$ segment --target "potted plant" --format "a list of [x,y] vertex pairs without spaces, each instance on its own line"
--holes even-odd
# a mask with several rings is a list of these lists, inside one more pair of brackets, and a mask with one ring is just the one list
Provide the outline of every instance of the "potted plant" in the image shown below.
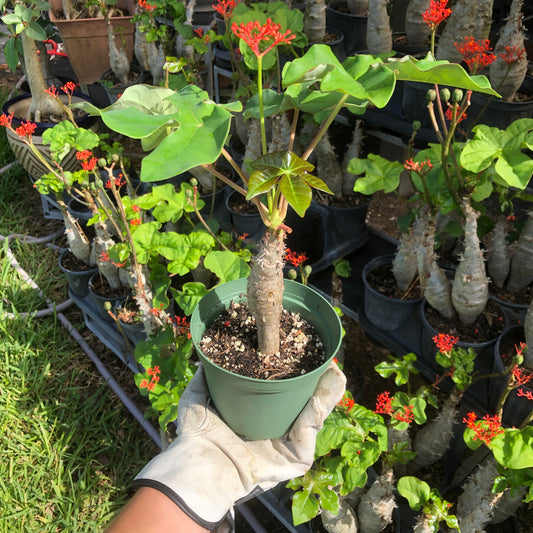
[[135,8],[132,0],[120,0],[116,3],[107,5],[105,0],[94,2],[87,9],[84,3],[63,2],[56,0],[51,3],[49,14],[50,19],[57,27],[66,48],[69,59],[80,84],[87,85],[97,82],[105,71],[111,67],[123,83],[128,78],[131,62],[133,58],[134,34],[135,27],[132,23]]
[[[67,117],[64,106],[72,101],[91,100],[87,96],[74,92],[75,85],[71,82],[64,84],[60,98],[56,98],[54,90],[50,91],[45,71],[48,55],[41,49],[43,59],[41,63],[38,51],[47,35],[40,23],[42,12],[47,9],[48,4],[16,3],[13,12],[2,15],[2,20],[8,27],[12,35],[5,48],[5,56],[11,70],[15,71],[20,54],[24,63],[30,94],[17,96],[5,102],[2,108],[4,114],[12,117],[10,123],[14,128],[7,131],[8,141],[17,158],[33,177],[37,179],[47,171],[39,159],[32,151],[27,149],[27,145],[15,131],[23,132],[29,123],[36,124],[31,133],[33,144],[49,159],[49,153],[43,143],[41,137],[44,131]],[[97,128],[97,121],[83,113],[74,119],[78,124],[86,128]],[[64,153],[63,165],[76,167],[75,152]],[[6,5],[2,11],[6,13]]]
[[[311,202],[312,188],[329,189],[309,172],[314,168],[306,161],[342,106],[360,114],[371,101],[380,106],[385,105],[393,91],[395,78],[417,78],[431,76],[428,71],[450,69],[458,74],[457,83],[464,88],[472,86],[491,92],[487,83],[479,85],[468,77],[459,65],[426,64],[427,70],[421,74],[420,64],[410,59],[386,64],[371,56],[356,56],[341,64],[327,46],[315,45],[302,57],[287,64],[283,72],[284,94],[262,87],[262,63],[268,53],[273,53],[275,44],[290,41],[290,32],[280,33],[279,26],[269,20],[263,25],[256,21],[232,29],[242,39],[241,46],[246,63],[258,71],[258,93],[248,102],[247,113],[259,119],[262,155],[250,164],[253,171],[250,175],[238,167],[224,147],[230,124],[231,112],[240,108],[232,104],[216,104],[206,99],[205,93],[193,86],[174,92],[161,88],[139,86],[128,89],[114,105],[104,110],[92,109],[111,128],[128,135],[143,139],[143,145],[154,150],[142,160],[141,179],[148,181],[160,180],[195,166],[202,165],[223,181],[255,202],[266,226],[265,235],[253,260],[248,279],[230,288],[230,299],[238,297],[246,286],[247,303],[257,321],[259,351],[268,356],[278,352],[280,329],[279,323],[283,299],[283,276],[284,238],[287,228],[284,221],[289,204],[302,216]],[[292,142],[287,151],[267,153],[265,118],[280,110],[293,109],[293,128],[297,128],[298,112],[311,112],[321,118],[319,132],[299,157],[292,150]],[[233,166],[245,187],[232,183],[210,166],[222,154]],[[195,323],[192,333],[199,346],[199,335],[206,327],[199,318],[205,311],[198,311],[193,319]],[[339,339],[330,339],[325,361],[331,360]],[[167,110],[163,113],[138,107],[140,101]],[[217,292],[206,294],[207,301],[220,301]],[[268,196],[267,206],[263,205],[258,199],[263,193]],[[216,318],[210,313],[209,320]]]

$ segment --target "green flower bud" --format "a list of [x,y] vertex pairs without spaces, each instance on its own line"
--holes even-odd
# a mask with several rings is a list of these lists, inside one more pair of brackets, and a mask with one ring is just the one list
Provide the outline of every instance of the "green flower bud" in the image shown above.
[[107,162],[105,158],[100,158],[98,161],[98,166],[102,168],[106,166],[107,164]]
[[119,160],[120,159],[118,154],[112,154],[111,159],[111,161],[117,163]]
[[95,187],[99,189],[103,187],[104,185],[102,180],[98,178],[94,181],[94,183]]
[[186,189],[185,192],[185,196],[188,198],[192,198],[193,196],[193,191],[190,189]]
[[303,270],[305,276],[309,276],[310,275],[312,271],[312,267],[310,265],[306,265],[303,269]]
[[433,102],[436,98],[437,95],[435,90],[433,89],[431,89],[427,91],[426,96],[426,101],[429,102]]
[[412,130],[415,131],[419,131],[421,127],[421,122],[417,120],[414,120],[412,124]]
[[450,93],[449,89],[445,88],[444,88],[440,90],[440,94],[441,100],[442,100],[446,102],[450,99]]
[[460,89],[454,89],[453,93],[452,94],[452,102],[455,103],[460,103],[463,98],[463,91]]
[[112,307],[112,306],[111,302],[107,301],[104,303],[104,307],[106,311],[110,311]]
[[295,269],[289,269],[288,273],[287,274],[289,279],[294,280],[298,279],[297,278],[297,273]]
[[194,177],[190,179],[190,184],[193,188],[194,187],[198,186],[198,180]]

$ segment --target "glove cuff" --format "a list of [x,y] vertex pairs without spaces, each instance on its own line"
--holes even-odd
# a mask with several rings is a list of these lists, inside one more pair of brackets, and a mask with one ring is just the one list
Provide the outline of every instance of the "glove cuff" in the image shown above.
[[223,522],[226,517],[224,516],[220,521],[214,522],[210,522],[203,519],[192,510],[182,498],[167,485],[156,480],[145,478],[138,478],[133,481],[133,487],[149,487],[157,490],[165,495],[173,502],[194,521],[204,528],[210,531],[214,530]]

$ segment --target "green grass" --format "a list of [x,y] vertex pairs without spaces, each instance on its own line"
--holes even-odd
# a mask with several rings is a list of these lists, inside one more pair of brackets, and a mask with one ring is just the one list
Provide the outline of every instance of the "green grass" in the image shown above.
[[[31,313],[48,305],[10,263],[5,243],[0,243],[0,533],[29,532],[100,532],[132,494],[131,481],[135,475],[158,450],[147,435],[108,388],[92,363],[53,314],[40,318],[32,318]],[[40,206],[26,174],[18,167],[0,175],[0,234],[24,233],[31,234],[41,231],[45,222],[40,213],[34,218],[28,216],[29,206]],[[22,243],[13,239],[9,246],[20,265],[49,297],[58,303],[66,298],[65,282],[57,266],[57,254],[46,246]],[[0,131],[0,168],[13,158],[5,141],[5,131]],[[80,331],[84,327],[80,315],[72,314],[68,317]],[[6,313],[14,313],[16,318],[6,318]]]

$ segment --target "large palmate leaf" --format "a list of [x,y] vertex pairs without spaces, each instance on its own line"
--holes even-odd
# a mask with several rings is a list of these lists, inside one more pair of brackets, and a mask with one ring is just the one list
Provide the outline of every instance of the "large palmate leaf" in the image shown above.
[[219,105],[209,99],[206,92],[193,85],[189,85],[175,92],[165,88],[137,85],[126,89],[121,98],[111,106],[102,110],[89,105],[82,107],[89,112],[100,115],[108,127],[127,136],[142,140],[144,149],[153,151],[143,159],[141,171],[141,180],[150,182],[163,180],[179,174],[199,165],[212,163],[219,157],[229,132],[232,111],[240,111],[242,105],[237,102],[225,105]]

